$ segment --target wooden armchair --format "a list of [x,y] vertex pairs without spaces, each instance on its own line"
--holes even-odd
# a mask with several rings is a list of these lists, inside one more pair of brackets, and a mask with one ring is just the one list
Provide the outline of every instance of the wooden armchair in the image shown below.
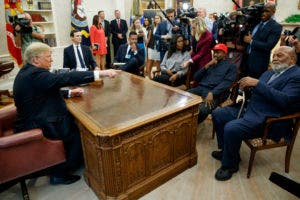
[[[263,136],[259,138],[251,139],[244,140],[244,141],[251,150],[251,151],[248,168],[247,177],[248,179],[250,176],[251,172],[255,155],[257,151],[273,148],[286,146],[285,165],[285,172],[288,173],[289,171],[290,161],[291,155],[296,137],[299,130],[300,124],[300,112],[296,112],[296,113],[291,114],[277,118],[267,118],[266,121],[265,127],[263,132]],[[286,140],[282,138],[279,142],[276,142],[270,139],[268,139],[269,129],[272,124],[276,122],[285,121],[287,120],[292,120],[292,134],[290,140]]]
[[[238,92],[239,86],[238,82],[236,81],[226,90],[219,96],[219,103],[218,107],[222,107],[221,108],[235,104],[238,96]],[[213,125],[212,134],[212,139],[214,139],[215,135],[215,129]]]
[[26,178],[31,177],[32,174],[40,172],[43,170],[61,163],[65,161],[65,153],[62,141],[49,140],[44,137],[41,129],[34,129],[27,131],[14,134],[14,121],[16,117],[16,110],[15,106],[7,106],[7,107],[0,109],[0,176],[0,192],[19,182],[21,183],[23,199],[29,199],[29,197],[26,186],[25,181]]

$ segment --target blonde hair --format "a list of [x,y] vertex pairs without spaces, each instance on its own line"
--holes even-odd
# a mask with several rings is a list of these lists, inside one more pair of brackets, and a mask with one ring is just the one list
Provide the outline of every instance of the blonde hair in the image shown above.
[[200,17],[195,17],[197,18],[193,19],[192,24],[193,22],[196,26],[196,33],[200,35],[206,31],[207,30],[207,26],[204,20]]
[[[130,31],[136,31],[135,23],[136,21],[140,21],[140,19],[139,18],[135,18],[133,21]],[[142,30],[142,25],[140,22],[140,26],[138,30],[138,31]]]
[[32,63],[32,59],[36,56],[39,56],[44,53],[48,51],[51,51],[51,47],[46,44],[39,42],[34,42],[28,46],[25,51],[24,56],[24,63]]

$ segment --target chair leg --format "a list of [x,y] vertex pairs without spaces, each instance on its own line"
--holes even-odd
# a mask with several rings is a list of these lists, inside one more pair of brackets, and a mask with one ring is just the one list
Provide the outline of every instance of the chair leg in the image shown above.
[[285,172],[288,173],[289,173],[290,160],[292,151],[292,147],[291,146],[287,146],[285,160]]
[[248,167],[247,178],[250,178],[251,173],[254,159],[255,158],[256,150],[251,149],[251,151]]
[[25,180],[21,180],[20,182],[22,193],[23,199],[26,200],[30,200],[26,184]]
[[212,126],[212,139],[214,139],[215,135],[215,128],[213,124]]

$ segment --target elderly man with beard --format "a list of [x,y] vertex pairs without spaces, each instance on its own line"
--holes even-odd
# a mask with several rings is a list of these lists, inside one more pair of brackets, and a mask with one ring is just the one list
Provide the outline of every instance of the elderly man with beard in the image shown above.
[[[212,151],[212,157],[221,161],[221,166],[216,172],[215,177],[217,180],[224,181],[230,179],[233,173],[238,172],[240,159],[239,152],[243,139],[247,139],[254,138],[262,134],[262,130],[266,117],[277,117],[300,110],[300,69],[296,64],[296,55],[293,48],[285,46],[281,46],[273,53],[272,69],[263,73],[259,79],[248,77],[242,78],[239,82],[239,88],[244,91],[252,86],[253,92],[246,109],[243,115],[237,120],[238,113],[240,109],[238,105],[215,109],[212,113],[212,119],[217,134],[218,146],[221,151]],[[283,137],[288,138],[291,131],[288,127],[288,123],[279,123],[270,128],[270,135],[273,140],[277,141]],[[273,131],[279,129],[283,131],[278,132],[285,135],[272,135]]]

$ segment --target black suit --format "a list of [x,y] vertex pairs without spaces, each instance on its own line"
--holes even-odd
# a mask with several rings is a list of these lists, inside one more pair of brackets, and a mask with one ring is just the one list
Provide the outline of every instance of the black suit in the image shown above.
[[[121,44],[125,44],[127,41],[126,34],[128,30],[127,23],[125,20],[121,19],[120,20],[120,28],[118,27],[117,20],[115,19],[111,21],[110,26],[111,31],[112,35],[112,41],[114,48],[114,55],[116,55],[119,47]],[[119,39],[116,35],[121,33],[123,37],[123,39]]]
[[[275,46],[280,38],[281,33],[282,29],[282,26],[272,19],[270,19],[263,27],[262,29],[256,32],[252,38],[252,43],[250,44],[250,48],[248,47],[247,51],[244,55],[243,61],[241,66],[245,68],[242,69],[242,76],[251,76],[255,78],[259,78],[262,73],[266,71],[269,65],[271,51]],[[249,52],[249,48],[250,50],[251,48],[250,53]]]
[[94,72],[91,71],[81,72],[76,71],[68,73],[56,74],[52,73],[45,69],[34,66],[30,64],[26,64],[21,68],[16,77],[14,82],[13,91],[15,104],[17,108],[16,132],[24,131],[36,128],[41,128],[45,137],[52,139],[58,139],[63,141],[65,147],[67,160],[64,166],[55,172],[57,176],[65,173],[66,170],[75,169],[82,164],[82,153],[80,136],[78,128],[75,124],[72,116],[68,111],[64,100],[60,92],[61,87],[78,85],[94,81]]
[[119,67],[119,69],[135,74],[139,74],[139,67],[141,67],[144,63],[145,56],[144,51],[145,53],[144,49],[138,49],[138,52],[134,55],[132,54],[130,58],[126,58],[128,46],[128,44],[122,44],[119,48],[115,57],[114,62],[118,62],[127,63],[124,65]]
[[[73,46],[73,44],[64,49],[63,66],[65,68],[76,69],[76,58]],[[81,48],[83,56],[84,61],[89,70],[94,70],[97,65],[92,55],[91,51],[89,47],[84,45],[81,45]]]
[[104,27],[105,37],[107,37],[107,47],[106,62],[106,66],[107,70],[109,68],[111,68],[111,61],[110,46],[110,24],[108,20],[104,20]]

